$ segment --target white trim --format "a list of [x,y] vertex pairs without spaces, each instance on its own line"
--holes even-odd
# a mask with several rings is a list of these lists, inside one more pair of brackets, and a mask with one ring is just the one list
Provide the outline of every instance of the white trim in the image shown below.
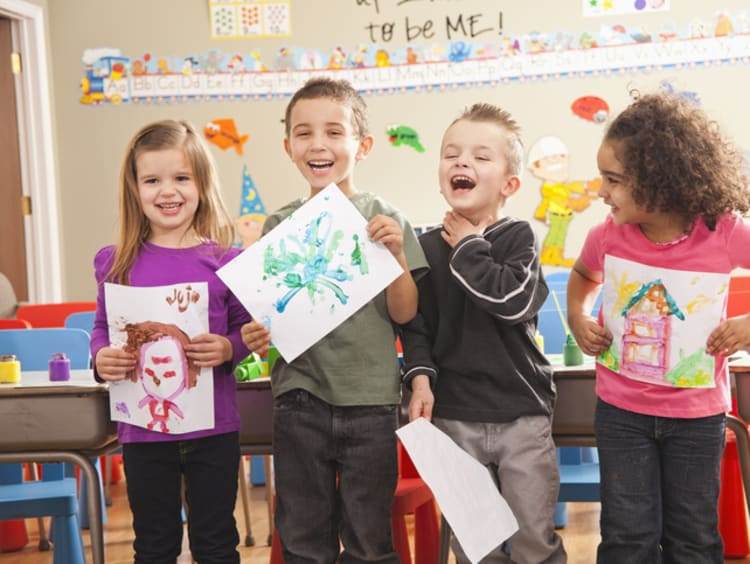
[[29,284],[29,301],[40,303],[62,301],[62,284],[58,214],[58,203],[54,162],[54,147],[53,140],[44,12],[42,7],[20,0],[0,0],[0,14],[13,20],[14,46],[22,55],[22,72],[17,78],[16,84],[23,195],[30,196],[32,203],[32,216],[25,219],[27,269]]

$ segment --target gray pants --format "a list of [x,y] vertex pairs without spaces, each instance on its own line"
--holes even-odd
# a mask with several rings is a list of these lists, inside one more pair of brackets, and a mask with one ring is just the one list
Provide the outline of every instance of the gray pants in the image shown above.
[[[559,492],[559,475],[554,444],[551,433],[551,418],[543,416],[520,417],[509,423],[480,423],[434,418],[433,423],[447,434],[461,447],[491,471],[503,496],[509,505],[519,525],[519,530],[509,539],[510,557],[500,547],[483,559],[482,563],[561,564],[568,560],[559,535],[554,530],[553,516]],[[455,538],[451,543],[458,564],[469,562]]]

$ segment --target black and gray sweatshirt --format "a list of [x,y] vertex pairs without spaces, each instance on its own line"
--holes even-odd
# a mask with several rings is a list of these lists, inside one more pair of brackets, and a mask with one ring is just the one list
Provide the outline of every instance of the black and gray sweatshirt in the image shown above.
[[414,375],[427,374],[436,398],[432,416],[474,422],[509,422],[521,416],[552,414],[555,398],[551,367],[535,341],[537,314],[549,292],[540,267],[535,235],[528,222],[506,217],[487,228],[482,236],[474,235],[464,238],[452,249],[440,236],[440,227],[424,234],[419,238],[431,269],[419,282],[419,308],[416,318],[400,328],[404,353],[403,380],[408,387]]

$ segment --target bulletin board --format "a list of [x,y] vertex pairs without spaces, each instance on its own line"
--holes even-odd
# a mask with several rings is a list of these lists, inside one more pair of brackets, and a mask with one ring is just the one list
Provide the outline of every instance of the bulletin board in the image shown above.
[[[85,33],[64,47],[79,63],[68,67],[67,84],[57,80],[56,90],[66,89],[69,102],[59,124],[64,135],[77,136],[73,123],[101,129],[104,114],[111,122],[112,146],[88,146],[108,164],[108,185],[128,138],[140,124],[163,117],[182,117],[215,134],[209,141],[218,162],[225,199],[239,220],[249,202],[269,212],[306,193],[308,188],[282,149],[284,110],[290,95],[311,76],[323,75],[350,80],[365,96],[375,146],[369,157],[359,165],[354,179],[359,190],[376,192],[398,207],[417,227],[438,224],[446,211],[437,183],[438,152],[443,131],[467,105],[484,101],[506,108],[520,123],[527,156],[521,190],[508,201],[505,213],[531,221],[542,247],[556,247],[542,256],[546,272],[569,269],[589,229],[605,217],[608,209],[597,197],[596,152],[608,119],[626,106],[633,91],[669,90],[705,108],[740,145],[750,150],[750,132],[737,117],[746,114],[742,81],[750,74],[750,13],[744,0],[725,0],[713,3],[695,0],[582,0],[521,2],[498,0],[290,0],[275,8],[277,31],[266,36],[216,38],[211,11],[222,2],[208,1],[200,6],[181,5],[181,35],[168,41],[142,22],[139,34],[112,34],[106,42]],[[566,195],[545,193],[544,171],[532,167],[539,157],[557,151],[567,154]],[[569,216],[562,241],[547,245],[554,210],[562,204]],[[81,156],[61,145],[61,176],[73,178],[73,168]],[[103,209],[114,209],[113,193],[98,195]],[[135,25],[135,16],[123,14],[122,26]],[[114,220],[105,214],[94,220],[110,227]],[[79,237],[71,223],[67,240]]]

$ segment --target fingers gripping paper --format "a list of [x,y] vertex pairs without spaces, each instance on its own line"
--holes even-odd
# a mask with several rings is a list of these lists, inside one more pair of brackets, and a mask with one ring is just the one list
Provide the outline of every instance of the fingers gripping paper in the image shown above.
[[512,535],[519,527],[508,504],[500,494],[487,468],[455,444],[453,440],[422,417],[397,430],[397,434],[422,477],[433,492],[442,512],[460,543],[467,557],[473,562],[477,562]]

